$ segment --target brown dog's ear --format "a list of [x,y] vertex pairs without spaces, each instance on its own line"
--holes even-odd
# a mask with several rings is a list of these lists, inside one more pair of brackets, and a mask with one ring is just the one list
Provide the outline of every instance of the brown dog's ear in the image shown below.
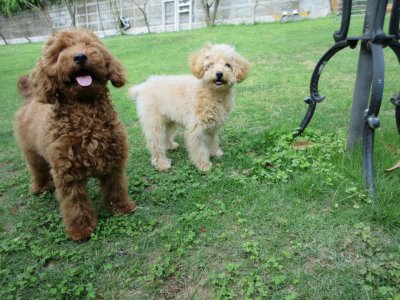
[[126,75],[125,71],[121,63],[104,47],[102,47],[102,48],[106,62],[107,69],[108,73],[108,78],[111,82],[113,86],[118,88],[123,86],[127,83]]
[[55,81],[55,76],[50,75],[47,71],[50,69],[42,62],[44,61],[39,61],[37,65],[29,77],[30,85],[34,91],[34,93],[37,97],[37,101],[42,103],[49,104],[55,104],[57,100],[57,84]]
[[199,79],[203,78],[203,77],[205,73],[204,62],[206,58],[206,54],[207,50],[211,48],[211,44],[207,44],[204,48],[195,53],[190,56],[189,60],[189,64],[191,68],[192,74]]
[[65,39],[61,39],[60,37],[63,33],[58,33],[51,37],[47,42],[44,48],[42,56],[37,63],[35,67],[27,79],[27,83],[29,86],[29,92],[36,96],[37,101],[43,103],[48,104],[52,104],[56,103],[57,99],[57,95],[56,70],[55,65],[58,57],[57,53],[58,54],[65,45]]
[[244,57],[237,53],[235,53],[234,57],[235,63],[235,67],[234,72],[238,83],[246,79],[249,71],[250,69],[250,63]]
[[57,85],[58,87],[57,78],[57,62],[59,54],[62,50],[72,43],[74,34],[70,32],[58,32],[49,38],[45,45],[42,56],[29,76],[29,83],[32,90],[37,99],[38,102],[49,104],[55,104],[57,101],[58,92]]
[[29,75],[22,75],[17,82],[17,87],[19,92],[23,97],[27,98],[31,96],[31,92],[29,80]]

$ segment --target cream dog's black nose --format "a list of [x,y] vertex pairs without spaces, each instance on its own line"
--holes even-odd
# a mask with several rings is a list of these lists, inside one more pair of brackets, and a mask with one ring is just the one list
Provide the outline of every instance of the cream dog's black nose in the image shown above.
[[85,64],[85,63],[87,60],[87,56],[85,54],[81,53],[78,53],[74,55],[74,59],[73,57],[75,63],[81,65]]
[[223,74],[222,72],[221,72],[217,72],[216,74],[216,78],[220,80],[221,78],[222,80]]

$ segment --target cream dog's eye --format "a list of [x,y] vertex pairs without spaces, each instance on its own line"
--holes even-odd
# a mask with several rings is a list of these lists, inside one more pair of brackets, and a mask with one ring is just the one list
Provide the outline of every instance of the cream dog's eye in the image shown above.
[[228,63],[224,65],[226,66],[224,67],[228,67],[226,68],[232,69],[232,66]]
[[206,65],[206,69],[209,69],[213,67],[215,65],[212,63],[210,63]]

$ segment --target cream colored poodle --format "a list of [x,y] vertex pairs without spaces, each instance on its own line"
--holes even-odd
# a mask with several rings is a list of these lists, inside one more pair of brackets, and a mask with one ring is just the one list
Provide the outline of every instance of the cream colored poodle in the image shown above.
[[227,121],[233,105],[234,97],[233,85],[246,79],[249,69],[249,64],[247,60],[235,51],[232,46],[221,44],[213,45],[209,44],[191,56],[189,61],[193,75],[161,76],[152,76],[146,81],[129,89],[129,94],[136,99],[137,111],[146,139],[148,148],[151,154],[151,162],[159,170],[169,170],[171,162],[166,155],[166,151],[175,149],[179,146],[174,140],[174,133],[178,124],[185,127],[185,142],[191,160],[197,168],[203,171],[207,171],[211,169],[210,157],[221,157],[224,152],[220,149],[218,134],[219,130]]

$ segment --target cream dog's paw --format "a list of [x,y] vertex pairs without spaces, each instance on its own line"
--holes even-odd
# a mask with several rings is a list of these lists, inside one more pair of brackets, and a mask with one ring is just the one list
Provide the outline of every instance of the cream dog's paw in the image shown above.
[[196,167],[200,170],[204,172],[210,171],[212,167],[212,163],[208,161],[204,162],[202,162],[196,163]]
[[217,149],[217,150],[211,153],[212,158],[213,157],[217,157],[218,158],[223,156],[224,154],[224,153],[221,149]]
[[171,166],[171,160],[167,159],[152,159],[152,164],[160,171],[167,171]]
[[175,142],[170,142],[168,145],[168,150],[176,150],[179,146],[179,144]]

